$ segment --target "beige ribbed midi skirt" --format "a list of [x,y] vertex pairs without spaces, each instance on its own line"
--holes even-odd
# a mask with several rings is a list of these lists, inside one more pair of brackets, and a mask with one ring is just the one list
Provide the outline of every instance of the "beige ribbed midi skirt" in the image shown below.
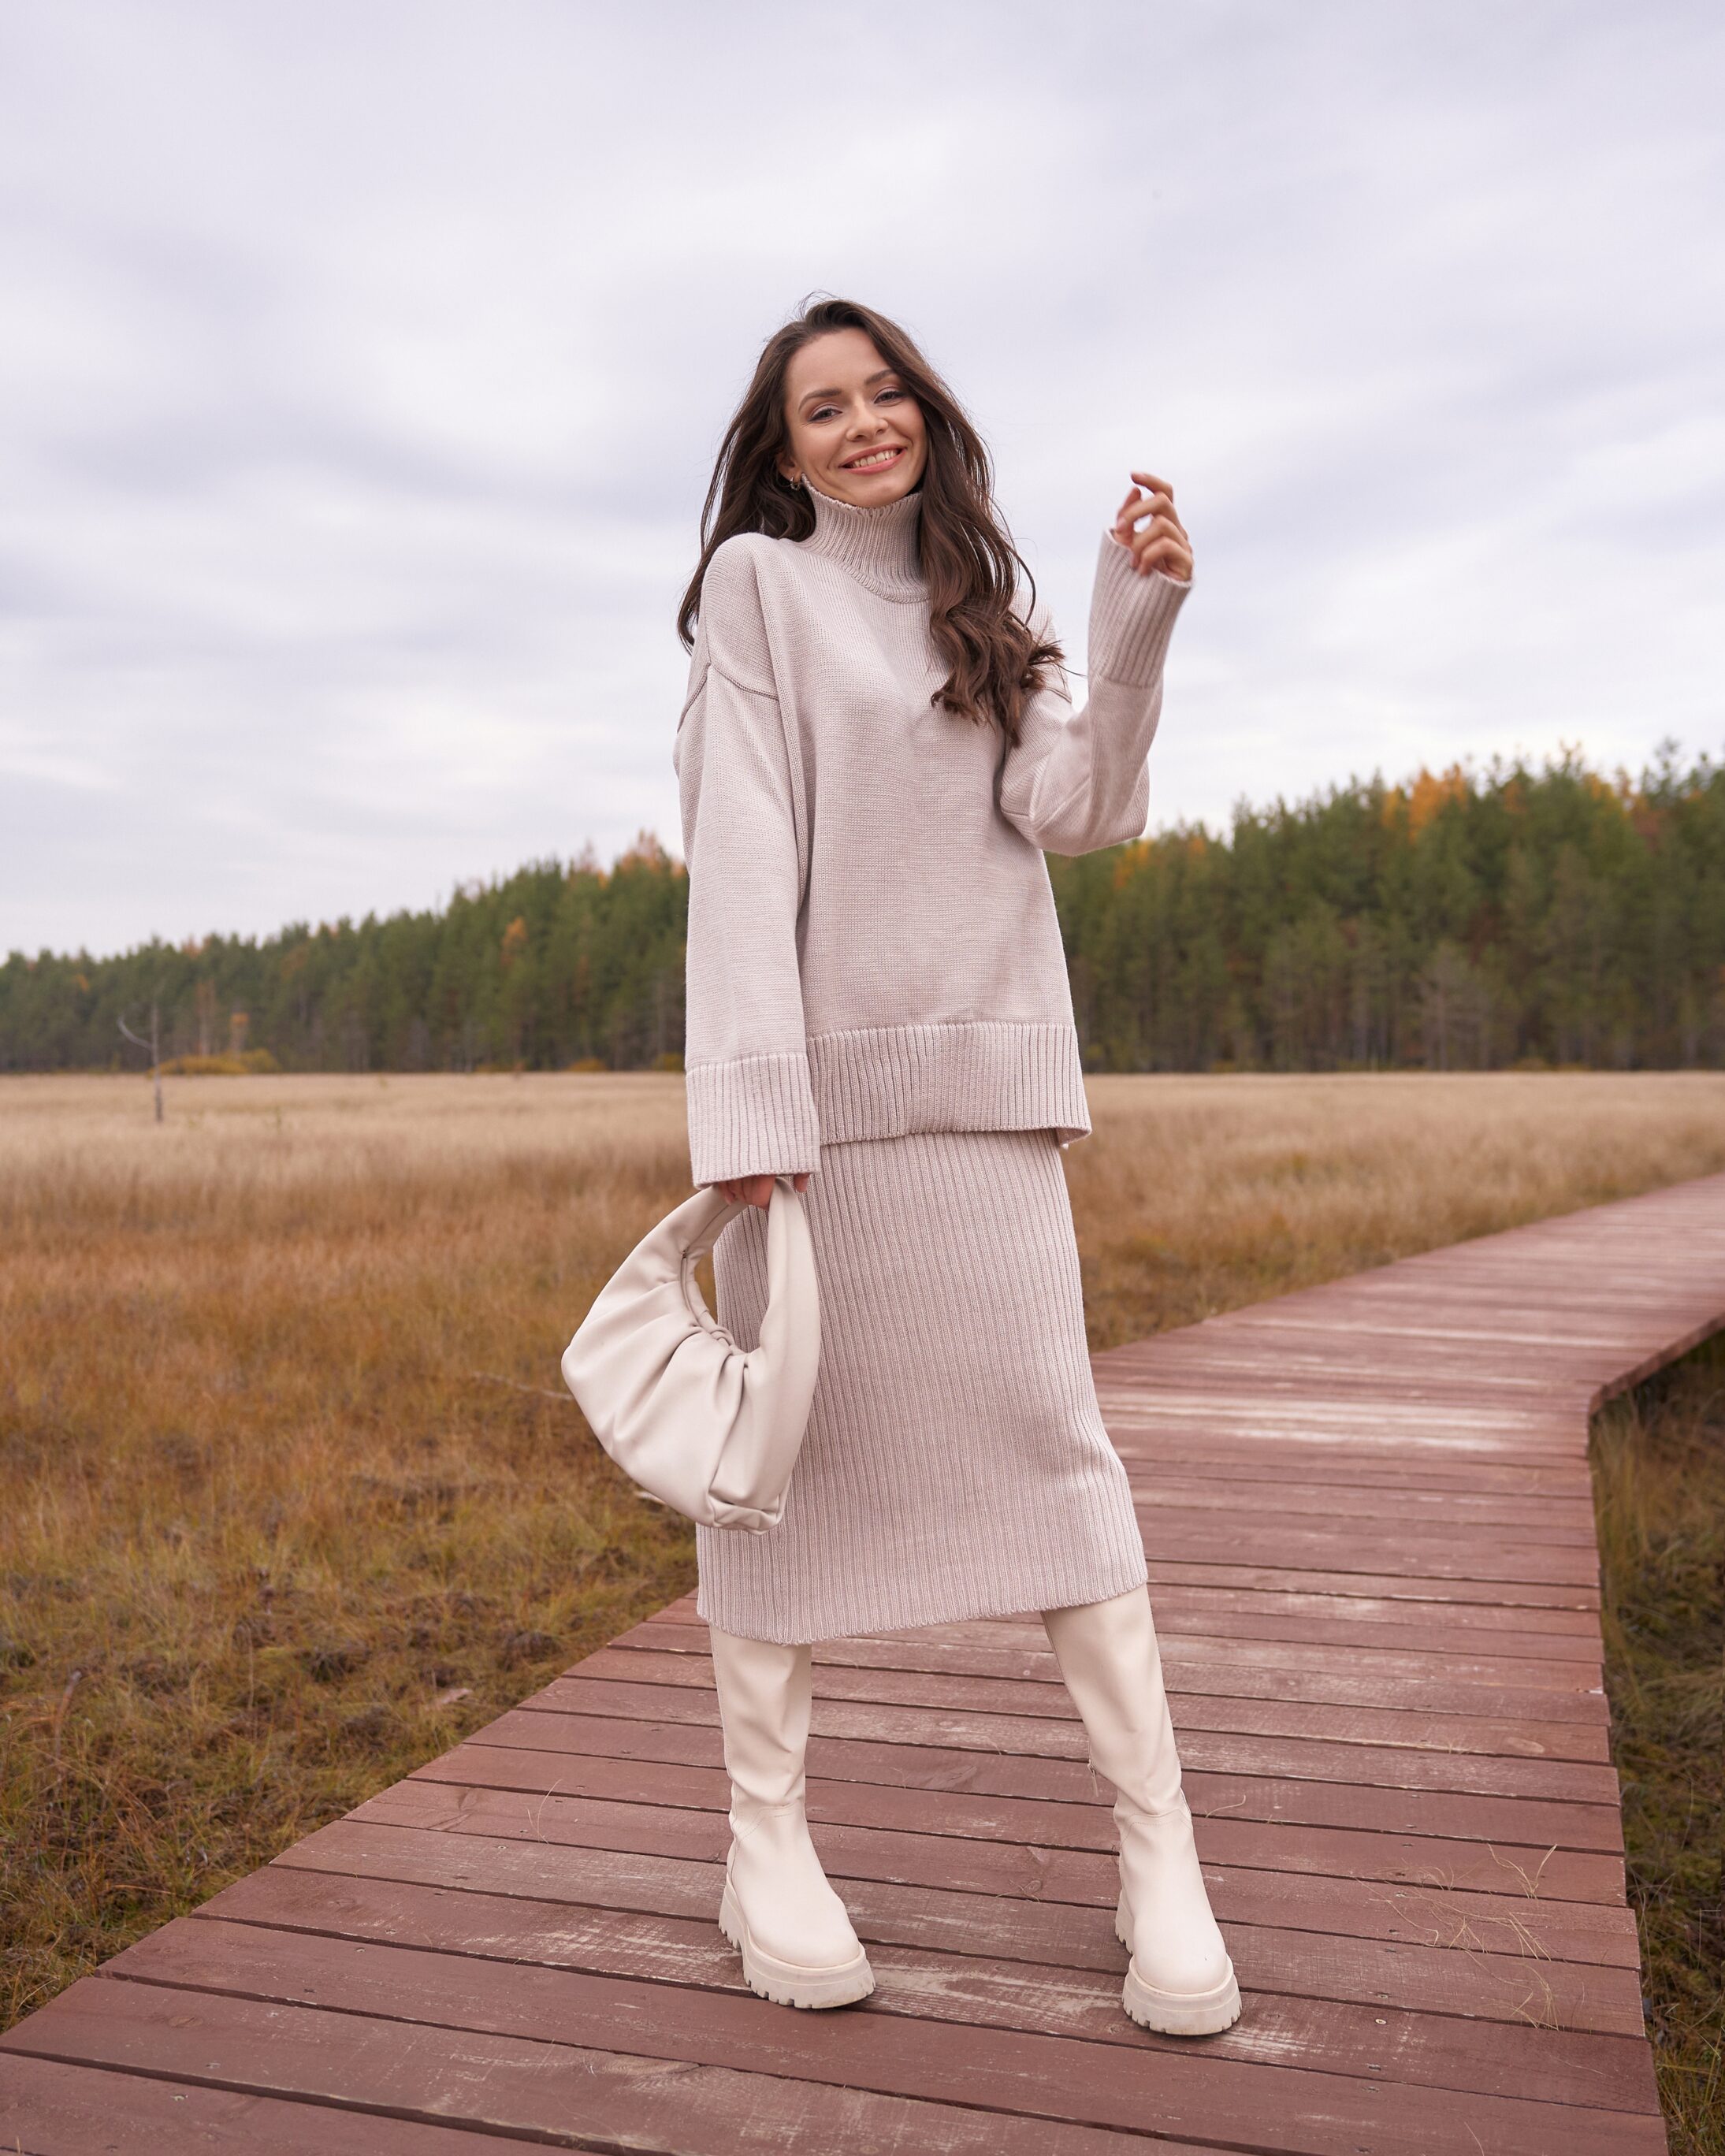
[[[780,1524],[762,1535],[698,1527],[699,1612],[722,1630],[786,1644],[1102,1600],[1144,1582],[1147,1573],[1127,1475],[1102,1424],[1088,1358],[1078,1255],[1057,1139],[1043,1131],[936,1132],[824,1146],[804,1193],[821,1292],[822,1359],[809,1423]],[[726,1228],[713,1252],[718,1318],[741,1346],[754,1346],[767,1296],[764,1211],[752,1208]]]

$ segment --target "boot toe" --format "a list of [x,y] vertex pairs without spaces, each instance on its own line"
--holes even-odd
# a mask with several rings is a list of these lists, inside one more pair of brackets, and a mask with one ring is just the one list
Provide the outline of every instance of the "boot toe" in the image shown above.
[[1238,1984],[1230,1963],[1220,1979],[1204,1989],[1169,1989],[1146,1979],[1135,1959],[1127,1971],[1122,1990],[1122,2005],[1128,2015],[1139,2025],[1157,2032],[1173,2035],[1196,2035],[1220,2033],[1238,2020],[1241,2010]]
[[853,1964],[863,1949],[843,1905],[836,1897],[831,1911],[800,1911],[795,1922],[788,1922],[775,1908],[751,1907],[750,1929],[753,1943],[761,1953],[785,1965],[823,1969]]
[[1208,2033],[1230,2025],[1240,2012],[1236,1976],[1219,1929],[1207,1911],[1186,1911],[1183,1922],[1141,1938],[1136,1933],[1131,1904],[1123,1890],[1117,1907],[1116,1931],[1131,1957],[1125,2003],[1134,2019],[1168,2033]]
[[798,1935],[791,1954],[777,1953],[754,1932],[732,1887],[727,1882],[721,1902],[719,1926],[726,1937],[740,1951],[746,1982],[757,1994],[773,2002],[797,2008],[822,2010],[852,2004],[869,1996],[875,1989],[874,1974],[860,1943],[850,1933],[850,1952],[836,1953],[831,1960],[814,1959],[820,1943],[809,1935]]
[[720,1917],[721,1929],[742,1954],[745,1979],[759,1995],[786,2005],[825,2009],[865,1998],[875,1989],[873,1974],[843,1902],[825,1878],[803,1825],[798,1820],[792,1832],[783,1820],[774,1834],[735,1841],[727,1861]]
[[1159,1941],[1149,1952],[1137,1951],[1132,1956],[1132,1964],[1146,1986],[1172,1997],[1206,1996],[1224,1986],[1233,1974],[1231,1961],[1219,1938],[1213,1951],[1204,1951],[1186,1943],[1176,1948]]

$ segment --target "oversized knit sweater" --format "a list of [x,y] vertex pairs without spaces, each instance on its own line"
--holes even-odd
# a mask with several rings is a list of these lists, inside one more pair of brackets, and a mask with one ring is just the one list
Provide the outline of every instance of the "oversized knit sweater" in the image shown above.
[[1073,855],[1141,836],[1149,808],[1146,758],[1160,711],[1164,652],[1189,584],[1134,571],[1127,549],[1105,532],[1092,591],[1088,701],[1075,712],[1063,679],[1027,700],[1019,742],[931,702],[947,670],[932,642],[917,542],[921,495],[860,509],[810,490],[817,529],[802,542],[738,534],[715,551],[702,587],[689,688],[674,747],[689,884],[685,1068],[693,1182],[817,1169],[820,1145],[926,1131],[1054,1128],[1063,1144],[1091,1130],[1062,940],[1043,851]]

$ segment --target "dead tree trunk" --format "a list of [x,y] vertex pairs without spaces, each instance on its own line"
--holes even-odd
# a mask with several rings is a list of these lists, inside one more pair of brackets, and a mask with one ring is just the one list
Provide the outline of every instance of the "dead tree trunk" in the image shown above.
[[150,1008],[150,1037],[147,1043],[131,1029],[123,1016],[118,1019],[119,1029],[124,1037],[151,1056],[155,1122],[159,1125],[164,1122],[164,1108],[159,1041],[159,1014],[157,1004],[153,999]]

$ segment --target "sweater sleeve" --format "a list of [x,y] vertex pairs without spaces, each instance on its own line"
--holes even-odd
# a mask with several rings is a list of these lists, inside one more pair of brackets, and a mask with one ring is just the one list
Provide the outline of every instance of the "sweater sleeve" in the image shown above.
[[[685,995],[685,1081],[692,1179],[697,1186],[757,1173],[788,1174],[819,1168],[819,1128],[809,1069],[797,937],[801,880],[793,792],[780,704],[770,686],[739,678],[719,663],[732,640],[703,620],[674,757],[679,783],[685,856],[690,876]],[[718,613],[732,596],[722,588],[703,591],[703,606]]]
[[1008,747],[1000,767],[998,796],[1000,812],[1023,835],[1045,851],[1075,855],[1141,837],[1149,814],[1147,755],[1160,715],[1163,664],[1175,619],[1191,588],[1157,571],[1138,576],[1127,549],[1105,531],[1093,588],[1089,635],[1090,695],[1083,708],[1073,712],[1065,690],[1050,687],[1026,704],[1019,741]]

